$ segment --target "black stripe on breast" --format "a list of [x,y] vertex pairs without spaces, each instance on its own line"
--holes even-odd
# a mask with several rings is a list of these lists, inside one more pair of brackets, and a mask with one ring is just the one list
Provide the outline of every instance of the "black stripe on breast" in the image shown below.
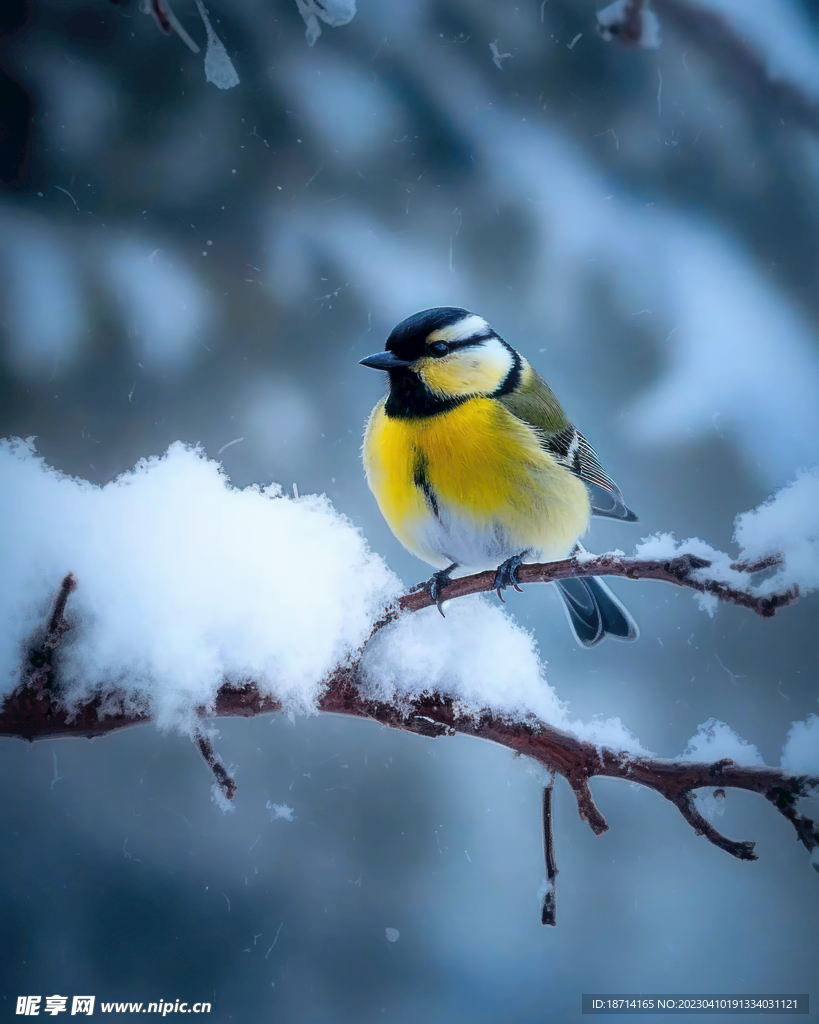
[[415,486],[421,490],[424,495],[425,501],[435,517],[440,519],[438,504],[434,491],[427,475],[428,469],[428,464],[426,456],[423,452],[418,452],[413,471],[413,482]]

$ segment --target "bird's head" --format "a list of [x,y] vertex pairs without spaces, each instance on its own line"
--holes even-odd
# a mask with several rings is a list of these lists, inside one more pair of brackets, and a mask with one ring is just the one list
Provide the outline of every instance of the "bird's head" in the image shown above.
[[495,395],[509,389],[512,377],[520,373],[520,356],[502,340],[482,317],[458,307],[436,307],[418,312],[399,323],[389,335],[384,351],[362,359],[360,364],[389,372],[391,393],[401,392],[422,397],[425,392],[432,403],[458,401],[470,396]]

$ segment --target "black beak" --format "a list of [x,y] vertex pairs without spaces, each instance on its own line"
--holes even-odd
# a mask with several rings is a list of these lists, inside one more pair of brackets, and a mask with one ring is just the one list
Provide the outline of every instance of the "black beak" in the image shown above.
[[388,371],[404,368],[411,366],[411,362],[397,358],[392,351],[386,350],[366,357],[360,361],[360,364],[375,369]]

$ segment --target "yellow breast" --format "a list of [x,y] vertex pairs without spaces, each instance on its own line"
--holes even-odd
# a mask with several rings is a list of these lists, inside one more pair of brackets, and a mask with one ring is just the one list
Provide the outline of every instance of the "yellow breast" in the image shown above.
[[564,557],[589,523],[589,501],[584,484],[549,457],[538,442],[537,432],[491,398],[474,398],[449,411],[415,419],[399,419],[386,416],[383,399],[375,408],[366,427],[364,459],[368,482],[391,529],[407,549],[432,564],[443,567],[453,561],[469,567],[489,567],[525,550],[543,559]]

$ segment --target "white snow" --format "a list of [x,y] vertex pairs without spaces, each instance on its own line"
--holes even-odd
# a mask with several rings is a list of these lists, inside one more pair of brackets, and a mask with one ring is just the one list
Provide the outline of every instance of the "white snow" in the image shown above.
[[207,81],[224,90],[232,88],[239,84],[239,77],[232,62],[229,57],[223,43],[216,34],[209,20],[202,0],[196,0],[197,7],[204,23],[207,35],[207,46],[204,64]]
[[538,888],[536,895],[537,902],[539,906],[542,906],[547,897],[548,897],[555,891],[555,882],[544,878]]
[[455,696],[457,713],[465,718],[491,706],[495,713],[517,718],[529,711],[545,722],[601,746],[643,755],[650,754],[618,719],[594,719],[588,723],[571,719],[565,706],[545,679],[535,640],[491,598],[475,596],[444,604],[445,619],[433,607],[403,618],[380,632],[366,650],[362,664],[369,693],[373,698],[405,704],[417,694],[437,691]]
[[287,497],[278,486],[233,488],[216,463],[177,441],[163,457],[147,459],[103,488],[59,474],[37,457],[30,442],[0,443],[0,560],[4,581],[0,593],[0,694],[17,684],[22,643],[45,620],[64,575],[72,571],[79,581],[66,609],[74,627],[62,651],[61,673],[69,706],[115,690],[127,708],[150,710],[160,726],[190,730],[199,708],[207,708],[224,679],[254,679],[263,691],[279,694],[288,710],[311,711],[323,676],[361,645],[379,611],[401,588],[399,581],[367,546],[359,532],[322,496]]
[[684,753],[676,758],[677,761],[697,761],[712,762],[728,758],[741,765],[749,765],[764,764],[763,759],[756,747],[742,738],[724,722],[712,718],[699,726],[696,733],[689,741]]
[[[0,440],[0,561],[4,584],[0,591],[0,697],[18,685],[26,642],[45,623],[62,579],[71,571],[78,580],[66,610],[72,628],[58,655],[63,699],[69,708],[100,696],[103,714],[117,707],[150,713],[159,726],[191,733],[225,680],[253,680],[263,693],[276,694],[289,714],[313,713],[325,675],[358,651],[381,610],[402,591],[401,583],[325,496],[287,496],[277,484],[235,489],[219,465],[197,449],[176,441],[164,456],[147,459],[103,488],[59,473],[37,456],[32,440]],[[645,756],[651,754],[618,718],[575,720],[546,680],[535,639],[490,597],[474,596],[445,604],[445,620],[434,607],[405,617],[379,632],[363,654],[364,694],[406,707],[414,696],[436,690],[453,696],[458,716],[473,716],[484,710],[518,719],[529,714],[598,746]],[[786,570],[805,582],[815,570],[813,549],[816,475],[806,473],[754,512],[738,517],[737,538],[746,554],[786,549]],[[722,722],[711,719],[699,728],[682,757],[710,761],[728,757],[742,764],[761,763],[759,753]],[[686,549],[714,561],[713,572],[735,585],[748,585],[748,576],[729,568],[729,558],[698,539],[678,543],[668,534],[646,539],[637,554],[664,558]],[[819,728],[813,715],[806,723],[794,723],[786,745],[782,764],[802,772],[819,762]],[[269,803],[275,817],[286,817],[293,809]]]
[[742,558],[750,560],[774,553],[783,555],[785,562],[781,570],[764,584],[765,589],[770,591],[796,583],[803,591],[816,589],[819,585],[819,549],[816,544],[819,537],[819,468],[799,473],[796,479],[777,492],[756,509],[738,516],[735,523],[735,539],[742,549]]
[[231,813],[235,811],[235,804],[227,797],[218,783],[214,782],[211,787],[211,799],[223,813]]
[[279,804],[274,803],[268,800],[265,808],[271,811],[271,820],[279,820],[292,821],[294,818],[294,808],[285,803]]
[[[679,541],[671,533],[660,533],[644,539],[635,549],[636,557],[651,559],[671,559],[685,553],[692,554],[710,562],[709,566],[695,572],[694,578],[720,580],[739,590],[746,590],[758,596],[785,592],[796,584],[803,593],[819,588],[819,551],[816,546],[819,535],[819,468],[801,471],[795,480],[782,488],[757,507],[736,517],[734,539],[740,550],[736,558],[719,551],[697,537]],[[782,563],[757,582],[752,575],[730,568],[733,562],[753,562],[770,555],[781,555]],[[719,601],[712,595],[696,593],[696,597],[702,609],[713,615]]]
[[793,723],[783,747],[783,752],[781,762],[783,769],[795,775],[808,775],[819,778],[819,717],[814,714],[810,714],[806,721],[798,721]]
[[296,0],[297,7],[306,24],[305,34],[309,46],[313,46],[321,34],[321,28],[318,22],[318,18],[334,28],[351,22],[357,11],[355,0],[324,0],[320,3],[315,0]]
[[722,816],[725,812],[726,796],[725,792],[714,788],[698,789],[694,795],[696,798],[696,808],[709,820],[713,821],[714,818]]
[[[692,578],[715,579],[728,583],[733,587],[742,590],[749,588],[750,580],[748,576],[730,568],[732,558],[698,538],[693,538],[677,541],[672,533],[659,533],[643,539],[635,548],[635,557],[639,558],[659,560],[670,560],[683,554],[692,554],[712,564],[694,573]],[[719,604],[718,598],[708,593],[702,593],[694,591],[693,596],[703,610],[712,618]]]

